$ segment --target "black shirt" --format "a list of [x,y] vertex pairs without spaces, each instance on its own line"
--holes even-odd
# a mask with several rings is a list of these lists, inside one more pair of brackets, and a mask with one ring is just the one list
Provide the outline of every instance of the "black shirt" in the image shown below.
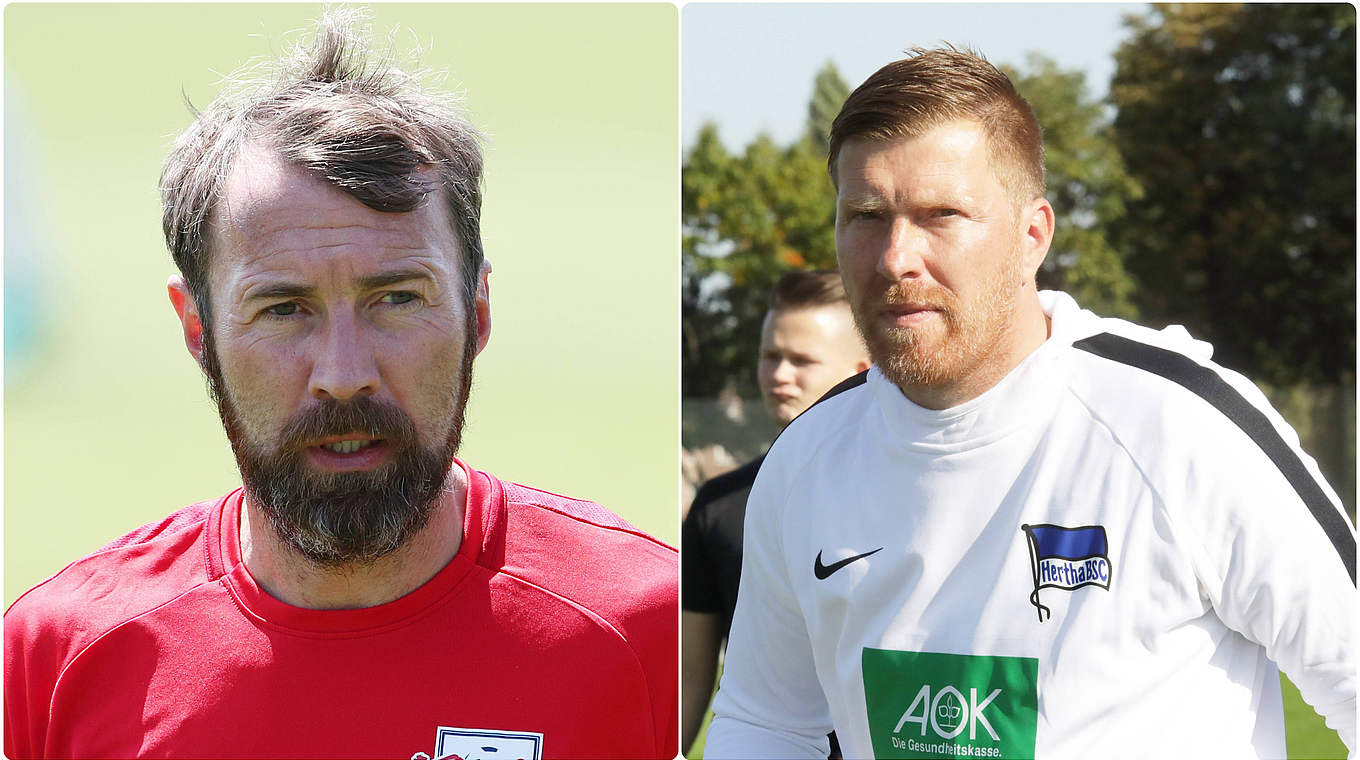
[[[721,639],[728,638],[735,607],[741,570],[744,521],[747,499],[763,459],[763,455],[737,469],[711,479],[700,486],[682,527],[682,610],[719,614]],[[842,758],[835,731],[829,734],[831,760]]]
[[720,616],[720,632],[723,639],[727,637],[732,622],[741,570],[743,527],[747,499],[764,455],[734,470],[709,480],[700,486],[682,527],[682,609],[694,612],[715,613]]

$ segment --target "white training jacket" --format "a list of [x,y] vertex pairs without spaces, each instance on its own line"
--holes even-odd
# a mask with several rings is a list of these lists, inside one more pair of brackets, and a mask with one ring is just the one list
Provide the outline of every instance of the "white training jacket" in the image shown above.
[[1065,293],[1041,292],[1052,336],[996,386],[970,402],[940,412],[917,407],[875,368],[811,408],[782,433],[763,464],[748,503],[740,593],[705,754],[708,758],[826,758],[828,730],[835,729],[846,757],[1284,758],[1286,749],[1277,663],[1356,756],[1355,530],[1295,434],[1248,380],[1209,361],[1211,348],[1175,326],[1159,332],[1082,311]]

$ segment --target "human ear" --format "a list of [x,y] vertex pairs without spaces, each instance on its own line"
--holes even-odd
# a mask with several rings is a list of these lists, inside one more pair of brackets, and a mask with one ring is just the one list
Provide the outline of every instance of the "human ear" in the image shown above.
[[1047,254],[1051,244],[1055,228],[1055,212],[1046,198],[1040,197],[1030,202],[1024,209],[1020,221],[1022,226],[1021,239],[1022,272],[1031,283]]
[[491,313],[489,301],[489,275],[492,270],[492,266],[489,260],[484,259],[480,267],[475,304],[477,332],[476,354],[480,354],[488,343],[491,331]]
[[181,275],[172,275],[167,284],[169,297],[181,323],[186,347],[201,368],[205,367],[203,324],[198,308],[187,283]]

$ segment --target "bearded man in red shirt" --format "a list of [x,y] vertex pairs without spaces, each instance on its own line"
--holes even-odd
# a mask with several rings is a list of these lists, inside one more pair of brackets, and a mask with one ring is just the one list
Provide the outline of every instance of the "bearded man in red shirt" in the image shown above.
[[673,757],[676,753],[677,553],[597,505],[501,481],[456,459],[474,359],[490,338],[489,265],[483,257],[479,228],[482,158],[477,135],[464,116],[389,66],[369,64],[346,11],[323,18],[314,44],[283,63],[275,80],[212,103],[175,143],[161,176],[165,238],[179,270],[167,286],[189,351],[205,372],[239,465],[244,487],[139,529],[70,566],[21,597],[5,615],[5,753],[10,757]]

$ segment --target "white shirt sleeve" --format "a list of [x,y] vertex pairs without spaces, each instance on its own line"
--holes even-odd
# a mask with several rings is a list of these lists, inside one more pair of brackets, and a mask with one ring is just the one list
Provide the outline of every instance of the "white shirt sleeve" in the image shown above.
[[[747,503],[740,587],[720,687],[713,704],[714,717],[705,744],[705,758],[826,758],[829,752],[828,733],[832,728],[829,709],[816,672],[808,630],[791,583],[783,550],[785,481],[773,453],[763,465]],[[805,571],[812,576],[811,560]]]
[[[1172,521],[1190,549],[1203,592],[1224,624],[1261,646],[1347,746],[1351,758],[1356,758],[1356,587],[1341,555],[1347,531],[1352,552],[1356,534],[1335,493],[1324,482],[1313,460],[1299,448],[1297,436],[1269,405],[1262,394],[1239,376],[1225,378],[1264,414],[1280,438],[1272,443],[1259,431],[1250,435],[1224,426],[1221,434],[1208,437],[1213,450],[1186,471],[1186,492],[1167,506]],[[1317,488],[1304,487],[1305,497],[1267,451],[1280,452],[1281,443],[1302,467],[1304,474]],[[1323,529],[1318,512],[1327,512],[1322,518],[1333,524],[1333,537]]]

